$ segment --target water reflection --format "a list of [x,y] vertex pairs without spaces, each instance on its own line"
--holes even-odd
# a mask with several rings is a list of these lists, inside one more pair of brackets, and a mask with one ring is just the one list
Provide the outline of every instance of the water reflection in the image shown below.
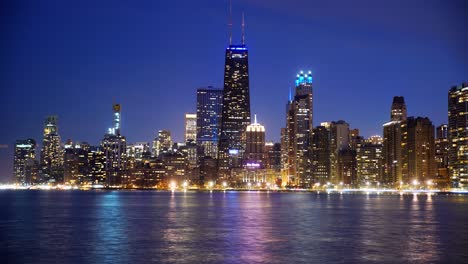
[[464,226],[468,221],[468,196],[427,195],[407,193],[395,194],[305,193],[221,192],[206,193],[178,192],[103,192],[30,192],[0,193],[1,218],[0,225],[3,247],[7,249],[6,263],[87,263],[91,262],[120,263],[260,263],[364,263],[368,262],[403,263],[467,263],[468,231]]

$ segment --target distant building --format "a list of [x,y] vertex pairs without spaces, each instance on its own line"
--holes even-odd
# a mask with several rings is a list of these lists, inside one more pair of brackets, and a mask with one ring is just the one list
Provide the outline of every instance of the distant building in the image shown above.
[[177,152],[169,152],[162,154],[162,160],[164,164],[165,168],[165,178],[169,184],[173,182],[180,186],[186,181],[191,180],[187,176],[188,162],[187,157],[181,152],[175,151]]
[[192,113],[187,113],[186,112],[184,121],[185,127],[185,142],[190,141],[196,141],[197,133],[197,115]]
[[384,184],[391,185],[397,184],[403,181],[402,174],[402,155],[401,140],[402,136],[401,131],[401,123],[407,120],[407,114],[406,105],[403,97],[395,96],[393,99],[391,110],[391,120],[383,125],[383,136],[384,134],[383,149],[384,175],[382,180]]
[[315,183],[325,184],[330,181],[330,169],[331,171],[330,162],[330,155],[331,157],[330,148],[330,135],[331,137],[330,124],[325,122],[322,126],[318,126],[314,129],[313,140],[313,175]]
[[312,144],[313,122],[313,100],[312,75],[310,71],[305,74],[301,71],[297,76],[295,83],[295,93],[294,97],[290,96],[287,106],[287,121],[286,127],[287,131],[288,159],[289,178],[291,184],[307,187],[313,183],[312,174]]
[[335,184],[341,184],[354,186],[357,182],[357,176],[356,155],[356,151],[351,149],[350,146],[346,148],[341,148],[338,153],[338,163],[337,168],[338,166],[337,180]]
[[160,157],[161,154],[167,152],[171,149],[173,142],[172,143],[171,131],[167,130],[159,130],[158,133],[157,137],[154,139],[153,144],[153,156],[156,157]]
[[117,104],[113,106],[114,126],[108,130],[108,134],[105,135],[101,143],[102,148],[105,154],[105,162],[106,180],[108,186],[119,186],[127,184],[127,180],[128,176],[126,172],[126,138],[121,135],[120,125],[121,111],[121,106]]
[[36,150],[35,152],[36,145],[36,141],[33,139],[27,139],[25,140],[17,140],[15,144],[14,161],[14,175],[16,183],[23,185],[27,184],[28,185],[36,182],[38,177],[37,173]]
[[44,126],[43,140],[42,144],[40,165],[41,167],[41,177],[44,182],[59,183],[63,183],[63,150],[61,144],[61,139],[58,133],[58,120],[57,116],[50,116],[46,118]]
[[338,184],[342,181],[342,177],[340,176],[339,167],[339,155],[341,150],[346,150],[350,148],[349,125],[348,123],[342,120],[337,121],[329,123],[322,123],[322,126],[329,126],[330,132],[330,137],[329,141],[330,145],[330,182],[334,184]]
[[410,117],[401,123],[401,133],[402,137],[401,142],[402,150],[401,161],[401,167],[402,181],[405,183],[409,183],[415,180],[422,183],[434,179],[436,174],[435,170],[436,166],[435,162],[434,137],[434,127],[428,118],[416,117],[418,118]]
[[449,175],[451,179],[453,187],[464,188],[468,188],[468,83],[464,83],[461,85],[452,87],[448,94],[448,139],[449,143],[448,158]]
[[88,154],[90,150],[89,144],[85,143],[74,143],[69,140],[64,147],[64,182],[72,184],[81,184],[89,182],[89,178],[90,168],[88,158]]
[[367,183],[374,186],[378,185],[381,181],[383,173],[383,169],[382,142],[382,138],[377,136],[373,136],[365,141],[356,148],[357,174],[357,185],[362,186],[367,186]]
[[245,173],[243,178],[243,182],[266,182],[265,173],[265,160],[266,156],[265,149],[265,127],[257,122],[256,115],[253,123],[247,126],[246,131],[246,144],[244,162]]
[[437,168],[436,175],[437,173],[437,178],[435,181],[436,184],[441,187],[449,187],[450,181],[448,170],[448,155],[449,151],[448,136],[448,124],[443,124],[436,128],[435,150],[436,164]]
[[214,89],[213,87],[208,87],[206,88],[201,88],[197,90],[197,123],[196,121],[197,128],[196,143],[199,150],[198,157],[211,157],[217,159],[221,117],[223,94],[223,90]]
[[106,154],[104,151],[102,146],[94,146],[89,149],[88,155],[88,162],[89,170],[87,179],[85,183],[92,184],[99,184],[103,185],[107,184],[106,175]]

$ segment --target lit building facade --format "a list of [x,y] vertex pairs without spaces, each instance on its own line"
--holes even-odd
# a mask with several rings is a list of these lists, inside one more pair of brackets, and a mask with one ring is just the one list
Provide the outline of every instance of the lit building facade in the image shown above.
[[382,138],[377,136],[373,136],[365,141],[356,148],[357,174],[357,185],[362,186],[367,186],[367,183],[374,186],[378,185],[381,181],[383,173],[383,157],[382,153],[383,149],[382,142]]
[[431,121],[427,118],[417,117],[418,118],[410,117],[401,123],[401,131],[402,135],[401,142],[402,151],[401,160],[402,180],[405,184],[413,181],[424,182],[434,179],[436,174],[434,133],[434,127]]
[[156,157],[160,157],[160,155],[164,153],[169,151],[172,147],[173,144],[171,135],[171,131],[167,130],[159,130],[158,133],[157,137],[154,139],[153,144],[153,156]]
[[461,85],[452,87],[448,94],[448,139],[449,143],[448,156],[448,162],[449,174],[453,187],[468,189],[468,83],[464,83]]
[[36,141],[33,139],[28,139],[24,140],[18,140],[15,142],[14,163],[13,167],[14,171],[15,183],[22,185],[28,185],[34,183],[38,181],[36,155]]
[[197,128],[196,143],[199,150],[199,157],[210,157],[216,159],[218,154],[218,149],[220,129],[223,97],[223,90],[215,89],[211,86],[206,88],[201,88],[197,90],[197,120],[196,124]]
[[246,144],[244,161],[245,173],[243,178],[243,182],[266,182],[265,173],[265,132],[265,127],[257,122],[256,115],[253,123],[247,126],[246,131]]
[[196,141],[197,133],[197,115],[193,113],[187,113],[186,112],[184,121],[185,127],[185,142],[191,141],[195,142]]
[[88,161],[88,154],[90,150],[89,144],[85,143],[75,143],[68,141],[64,147],[64,182],[71,184],[80,184],[87,183],[89,180],[90,167]]

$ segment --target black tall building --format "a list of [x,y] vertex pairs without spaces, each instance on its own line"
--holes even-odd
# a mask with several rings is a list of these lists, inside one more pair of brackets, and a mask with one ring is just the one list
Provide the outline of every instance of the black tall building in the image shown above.
[[220,137],[219,142],[218,156],[219,176],[225,178],[230,177],[230,170],[234,168],[242,168],[242,159],[245,148],[245,132],[246,128],[250,123],[250,107],[249,84],[248,57],[248,50],[244,42],[244,33],[241,45],[230,45],[226,48],[225,57],[224,80],[223,100]]

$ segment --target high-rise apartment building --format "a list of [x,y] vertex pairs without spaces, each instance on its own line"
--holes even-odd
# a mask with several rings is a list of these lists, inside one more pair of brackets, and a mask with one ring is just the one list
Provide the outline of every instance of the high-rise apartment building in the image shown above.
[[436,174],[438,175],[437,180],[442,182],[445,186],[449,183],[448,164],[448,155],[449,151],[448,136],[448,124],[444,124],[437,127],[436,130],[435,149],[435,153],[437,168]]
[[197,133],[197,115],[193,113],[186,113],[185,116],[184,125],[185,123],[185,142],[191,141],[195,142],[196,141]]
[[215,89],[211,86],[206,88],[201,88],[197,90],[197,114],[196,112],[197,119],[196,124],[197,128],[196,143],[199,150],[198,157],[206,157],[217,158],[220,129],[223,94],[223,90]]
[[399,96],[395,96],[393,99],[390,116],[391,120],[383,125],[383,151],[384,173],[382,181],[385,184],[390,185],[394,185],[402,182],[402,162],[401,158],[402,153],[401,142],[401,123],[407,119],[407,114],[406,105],[403,97]]
[[373,136],[366,140],[359,145],[356,149],[357,171],[357,185],[362,186],[367,186],[368,183],[374,186],[378,185],[381,181],[383,173],[382,139],[382,138],[378,136]]
[[436,168],[435,160],[434,127],[428,118],[416,117],[418,118],[410,117],[401,123],[401,152],[401,168],[402,180],[405,184],[414,181],[423,182],[434,179],[436,174],[435,170]]
[[26,184],[31,184],[37,181],[37,176],[36,151],[35,152],[36,145],[36,141],[33,139],[29,139],[25,140],[17,140],[15,144],[14,161],[13,170],[14,168],[14,175],[16,183],[23,185]]
[[[350,148],[349,124],[343,120],[339,120],[339,121],[327,123],[322,123],[322,126],[329,126],[330,132],[330,137],[329,141],[330,145],[329,150],[330,148],[330,182],[334,184],[339,184],[343,180],[340,174],[339,168],[340,150],[346,150]],[[342,153],[348,155],[347,158],[349,157],[348,152],[344,152]]]
[[449,173],[453,187],[462,188],[468,188],[468,83],[464,83],[461,85],[452,87],[448,94],[448,139],[449,143],[448,160]]
[[41,175],[42,181],[46,182],[59,183],[63,182],[63,152],[61,144],[61,139],[58,133],[58,120],[57,116],[50,116],[46,118],[44,126],[40,165],[41,167]]

